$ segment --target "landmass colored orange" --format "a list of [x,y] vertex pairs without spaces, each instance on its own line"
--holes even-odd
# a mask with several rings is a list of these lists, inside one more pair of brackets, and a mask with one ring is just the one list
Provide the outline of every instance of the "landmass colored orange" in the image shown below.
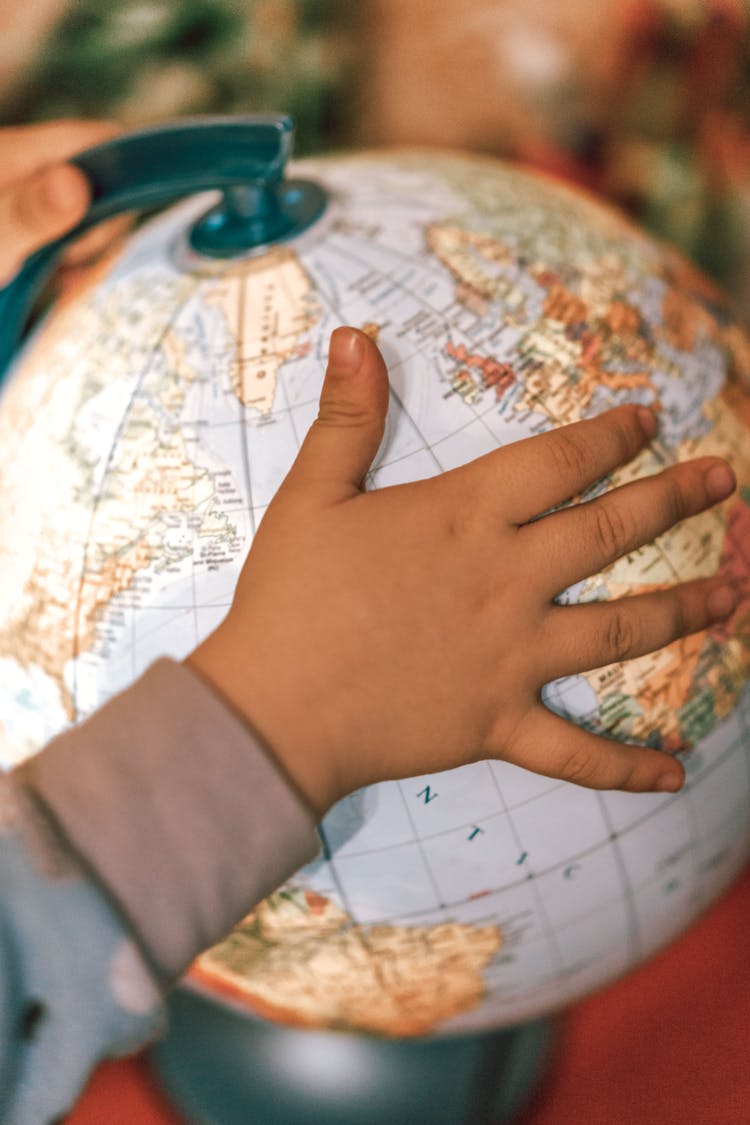
[[[747,382],[733,381],[727,382],[721,392],[721,398],[740,419],[750,431],[750,377]],[[748,371],[750,371],[750,347],[748,353]]]
[[395,1037],[429,1035],[441,1022],[477,1007],[484,995],[483,969],[501,947],[502,937],[498,926],[445,922],[428,925],[377,924],[368,926],[358,924],[332,900],[299,886],[287,886],[266,899],[221,943],[201,956],[191,969],[190,977],[198,986],[240,1003],[259,1015],[299,1027],[344,1028]]
[[689,292],[681,288],[670,286],[666,289],[662,303],[662,333],[667,342],[676,349],[687,353],[692,352],[701,338],[717,339],[721,333],[718,322],[708,309]]
[[556,280],[551,280],[543,306],[544,316],[570,327],[586,323],[589,318],[589,311],[585,302]]
[[463,344],[455,345],[452,341],[448,341],[444,351],[453,359],[464,366],[457,372],[452,381],[455,390],[464,394],[477,387],[471,372],[476,372],[481,382],[481,389],[494,389],[498,401],[506,391],[516,380],[515,372],[509,364],[500,362],[492,357],[469,352]]

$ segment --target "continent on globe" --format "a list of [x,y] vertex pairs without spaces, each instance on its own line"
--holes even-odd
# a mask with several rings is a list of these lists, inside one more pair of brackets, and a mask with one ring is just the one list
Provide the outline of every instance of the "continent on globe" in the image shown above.
[[[455,222],[430,226],[427,245],[454,275],[457,299],[484,316],[491,302],[503,302],[505,327],[514,325],[513,354],[471,351],[449,339],[444,352],[456,365],[450,386],[470,408],[479,405],[483,393],[493,388],[498,399],[511,392],[512,410],[541,416],[556,424],[573,422],[590,414],[594,400],[624,392],[660,410],[669,396],[668,382],[684,383],[685,365],[698,346],[711,343],[725,355],[733,375],[748,371],[747,343],[735,325],[712,313],[705,298],[721,299],[708,285],[698,283],[691,270],[673,268],[665,261],[653,272],[652,297],[657,315],[646,318],[629,272],[610,257],[573,260],[559,271],[531,261],[523,271],[512,248],[497,237],[463,228]],[[585,674],[600,704],[595,726],[619,738],[644,742],[674,751],[693,745],[732,709],[750,671],[747,637],[750,624],[747,590],[730,622],[677,642],[661,652]],[[730,501],[612,565],[581,588],[581,600],[648,592],[674,582],[706,577],[719,570],[747,575],[750,570],[750,543],[740,540],[746,509],[743,499]],[[702,404],[696,434],[674,444],[668,455],[677,460],[708,455],[724,456],[732,463],[741,485],[750,482],[750,443],[723,391]],[[657,447],[610,477],[606,484],[612,488],[663,468],[664,455]]]
[[433,926],[358,925],[328,898],[299,886],[290,886],[270,896],[221,943],[200,958],[191,972],[196,983],[214,987],[263,1015],[298,1026],[344,1028],[397,1037],[427,1035],[440,1021],[471,1010],[481,1001],[484,991],[482,971],[501,946],[501,935],[496,926],[479,927],[448,922]]
[[228,269],[210,292],[208,299],[217,301],[224,312],[236,351],[232,361],[232,383],[241,403],[267,416],[273,408],[279,368],[297,350],[299,337],[314,326],[320,315],[311,281],[293,251],[283,248],[272,250],[262,256]]
[[493,388],[498,399],[516,382],[516,376],[511,365],[507,363],[499,363],[496,359],[475,353],[469,353],[463,344],[456,346],[449,340],[445,349],[447,355],[457,363],[458,369],[451,382],[452,388],[470,405],[477,401],[482,391]]
[[[670,530],[653,543],[612,564],[602,574],[582,584],[582,600],[591,594],[616,598],[637,591],[645,593],[676,581],[688,581],[721,572],[743,584],[743,595],[732,618],[638,660],[617,664],[585,674],[598,697],[603,727],[617,737],[645,742],[672,751],[693,746],[732,710],[750,675],[750,521],[747,505],[740,493],[720,506]],[[677,460],[712,455],[729,459],[740,482],[750,481],[750,447],[745,430],[731,406],[733,391],[728,397],[723,393],[705,404],[704,411],[710,426],[704,435],[681,442],[676,449]],[[660,462],[648,453],[611,476],[613,486],[658,470]]]
[[241,546],[234,526],[218,504],[216,473],[194,461],[179,418],[187,394],[198,375],[171,323],[174,305],[186,297],[187,280],[169,284],[159,277],[122,286],[105,303],[96,295],[60,315],[51,339],[43,337],[28,359],[22,398],[10,387],[0,422],[0,439],[8,455],[1,467],[0,558],[8,557],[0,599],[0,652],[11,655],[19,666],[39,669],[56,684],[67,719],[76,718],[75,700],[65,677],[66,666],[95,645],[102,612],[116,596],[132,588],[136,575],[153,566],[157,572],[198,551],[205,565],[221,566],[235,558]]

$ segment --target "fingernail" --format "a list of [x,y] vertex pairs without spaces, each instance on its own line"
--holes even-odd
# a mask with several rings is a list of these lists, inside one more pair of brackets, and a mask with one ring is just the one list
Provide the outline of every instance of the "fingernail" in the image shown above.
[[677,792],[682,788],[684,780],[684,775],[670,771],[670,772],[662,775],[657,779],[654,790],[658,792]]
[[708,498],[712,501],[723,499],[730,494],[736,486],[736,479],[730,467],[725,462],[718,462],[706,471],[705,485]]
[[82,210],[86,205],[88,198],[85,182],[80,172],[69,165],[62,164],[48,169],[42,174],[39,187],[44,204],[49,210],[62,215],[68,215]]
[[358,369],[361,364],[363,353],[363,342],[360,334],[350,328],[340,327],[335,330],[331,337],[329,348],[329,363],[333,365],[343,373],[352,373]]
[[644,406],[638,407],[638,415],[641,426],[644,432],[649,440],[653,438],[657,431],[658,425],[657,418],[652,410]]
[[736,590],[730,585],[725,585],[712,590],[709,594],[707,600],[707,608],[710,615],[716,619],[723,619],[731,615],[737,604],[738,600],[738,595]]

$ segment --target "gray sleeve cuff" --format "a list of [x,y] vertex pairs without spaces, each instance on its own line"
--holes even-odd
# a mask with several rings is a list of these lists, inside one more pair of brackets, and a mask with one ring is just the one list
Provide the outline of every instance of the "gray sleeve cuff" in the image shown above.
[[132,686],[82,724],[62,734],[15,772],[55,818],[73,847],[107,889],[131,925],[162,981],[169,982],[181,974],[197,954],[219,939],[260,900],[318,852],[313,813],[288,782],[270,754],[239,717],[189,667],[166,659],[158,661]]

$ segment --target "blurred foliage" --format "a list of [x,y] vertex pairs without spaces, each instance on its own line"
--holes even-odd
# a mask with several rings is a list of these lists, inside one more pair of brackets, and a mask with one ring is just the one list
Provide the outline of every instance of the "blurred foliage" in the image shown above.
[[351,31],[358,7],[343,0],[119,0],[75,0],[38,54],[36,59],[1,108],[6,122],[25,122],[69,115],[114,118],[134,124],[190,113],[281,110],[291,113],[297,121],[297,152],[308,152],[346,141],[354,124],[347,110],[352,74]]
[[[612,199],[655,232],[678,245],[750,306],[750,0],[605,0],[614,29],[615,47],[604,88],[582,62],[546,103],[542,97],[524,125],[521,143],[508,143],[498,155],[509,155],[568,178]],[[376,34],[377,5],[367,0],[74,0],[0,107],[5,122],[24,122],[62,116],[111,116],[130,126],[191,113],[273,110],[291,113],[297,121],[297,152],[301,154],[357,143],[368,109],[368,55],[382,49]],[[507,7],[506,26],[528,29],[531,17],[523,1]],[[418,51],[430,51],[430,27],[425,25]],[[504,0],[475,0],[475,13]],[[487,76],[488,109],[492,108],[492,76]],[[556,34],[551,3],[547,33]],[[429,106],[428,87],[415,96]],[[461,88],[455,90],[458,115],[461,110]],[[512,87],[501,96],[513,99]]]
[[675,244],[735,294],[739,305],[750,309],[750,0],[615,0],[611,5],[614,46],[606,79],[596,87],[584,69],[576,73],[573,101],[589,105],[588,119],[566,121],[552,141],[532,123],[520,149],[513,153],[526,161],[581,184],[614,201],[656,234]]

